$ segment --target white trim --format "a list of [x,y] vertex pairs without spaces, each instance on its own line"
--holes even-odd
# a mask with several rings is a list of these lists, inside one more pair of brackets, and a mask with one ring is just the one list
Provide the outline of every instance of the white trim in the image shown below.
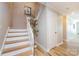
[[[40,46],[45,52],[49,52],[50,51],[50,49],[47,49],[43,47],[41,44],[39,44],[38,42],[35,42],[36,43],[36,45]],[[56,45],[57,48],[59,45],[63,44],[63,42],[62,42]],[[51,49],[52,49],[52,48]]]
[[45,52],[47,52],[49,51],[45,49],[47,48],[45,48],[40,44],[38,42],[34,42],[37,43],[35,44],[42,48]]
[[47,52],[51,51],[50,50],[63,44],[63,42],[59,43],[55,46],[55,47],[47,49]]
[[63,40],[62,42],[57,44],[56,47],[57,47],[63,44]]
[[15,36],[22,36],[20,35],[24,36],[28,35],[27,31],[26,33],[21,32],[23,33],[8,33],[7,35],[8,37]]
[[47,49],[47,52],[51,51],[49,50],[51,49]]
[[[49,48],[48,47],[47,52],[48,52],[53,48]],[[52,47],[54,48],[56,47]]]
[[30,18],[26,16],[27,22],[27,28],[29,39],[31,42],[32,50],[33,55],[34,53],[34,35],[33,30],[30,23]]
[[26,36],[18,36],[20,37],[15,37],[7,38],[6,42],[7,41],[21,41],[28,40],[26,41],[30,40],[28,38],[30,37]]
[[8,26],[5,36],[4,37],[4,38],[1,49],[0,50],[0,54],[1,56],[5,43],[5,41],[8,39],[6,39],[9,28]]
[[7,31],[12,32],[27,32],[27,29],[10,29]]

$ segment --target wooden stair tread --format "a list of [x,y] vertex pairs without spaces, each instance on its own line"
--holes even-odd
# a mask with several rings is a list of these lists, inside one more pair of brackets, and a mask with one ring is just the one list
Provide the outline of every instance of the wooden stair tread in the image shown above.
[[10,31],[7,33],[24,33],[28,31],[16,31],[10,32]]
[[27,29],[9,29],[9,32],[16,32],[27,31]]
[[29,47],[25,48],[21,48],[23,49],[15,50],[7,53],[1,54],[4,56],[14,56],[23,52],[27,51],[32,50],[32,47]]
[[17,36],[7,36],[7,38],[11,38],[16,37],[28,36],[29,35],[19,35]]
[[6,41],[5,44],[11,44],[19,42],[27,41],[29,40],[18,40],[20,41],[17,40],[15,41]]
[[22,46],[18,46],[13,48],[7,48],[3,50],[3,53],[5,53],[17,50],[24,48],[26,48],[30,46],[31,45],[20,45]]
[[[8,32],[6,39],[7,39],[5,42],[4,47],[2,53],[3,56],[11,56],[9,55],[13,56],[17,56],[15,55],[20,56],[30,56],[34,53],[32,53],[32,48],[29,40],[28,31],[25,29],[9,29]],[[3,42],[0,42],[1,45]]]
[[11,48],[23,45],[27,45],[30,44],[30,41],[22,41],[24,42],[19,42],[11,44],[5,44],[4,48],[6,49],[7,48]]
[[5,44],[11,44],[16,43],[16,41],[6,41]]
[[28,56],[32,55],[32,50],[28,51],[15,55],[18,56]]

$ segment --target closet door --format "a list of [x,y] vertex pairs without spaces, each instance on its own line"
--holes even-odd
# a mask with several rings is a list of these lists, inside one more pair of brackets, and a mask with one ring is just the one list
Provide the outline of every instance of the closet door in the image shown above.
[[57,42],[56,41],[57,45],[58,45],[62,44],[63,40],[63,35],[62,37],[63,33],[63,29],[62,31],[63,27],[62,29],[62,23],[59,15],[57,15],[56,22],[56,28],[55,35]]

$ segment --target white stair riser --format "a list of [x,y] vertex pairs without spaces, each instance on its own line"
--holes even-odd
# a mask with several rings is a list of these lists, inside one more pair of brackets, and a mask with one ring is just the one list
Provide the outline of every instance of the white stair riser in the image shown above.
[[8,44],[4,46],[6,47],[3,49],[9,48],[18,47],[16,46],[25,45],[30,45],[30,42],[28,41],[24,41],[26,42],[21,42],[12,44]]
[[9,29],[9,32],[22,32],[23,30],[23,32],[28,30],[24,29]]
[[7,53],[3,54],[3,56],[11,56],[16,55],[23,52],[28,51],[33,49],[30,47],[27,48],[25,48],[18,50]]
[[[30,45],[28,47],[19,49],[20,50],[14,50],[10,52],[3,53],[2,55],[5,56],[14,56],[27,51],[33,50],[33,48],[29,39],[28,33],[27,29],[9,29],[7,36],[7,39],[5,43],[9,42],[9,44],[5,44],[5,47],[4,45],[3,51],[10,48],[11,49],[24,45]],[[16,43],[11,43],[11,42],[15,42]],[[32,55],[31,53],[30,57]]]
[[24,40],[28,40],[30,38],[27,36],[23,36],[21,37],[17,37],[7,38],[6,42],[7,41],[17,41]]
[[28,33],[8,33],[7,35],[8,37],[13,36],[17,36],[26,35],[27,37]]

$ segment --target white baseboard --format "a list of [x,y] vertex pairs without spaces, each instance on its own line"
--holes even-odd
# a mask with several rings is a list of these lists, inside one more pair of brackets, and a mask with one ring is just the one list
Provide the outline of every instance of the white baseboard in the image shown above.
[[57,44],[56,47],[57,47],[63,44],[63,40],[62,42]]
[[56,45],[56,46],[49,49],[46,51],[48,52],[52,49],[59,46],[63,44],[63,42],[60,43]]
[[[35,42],[36,44],[42,48],[45,52],[49,52],[52,48],[51,49],[47,49],[42,46],[42,45],[37,42]],[[62,42],[58,44],[55,46],[57,47],[59,46],[64,43]]]
[[45,48],[40,44],[38,42],[34,42],[37,43],[35,44],[42,48],[45,52],[47,52],[46,48]]

